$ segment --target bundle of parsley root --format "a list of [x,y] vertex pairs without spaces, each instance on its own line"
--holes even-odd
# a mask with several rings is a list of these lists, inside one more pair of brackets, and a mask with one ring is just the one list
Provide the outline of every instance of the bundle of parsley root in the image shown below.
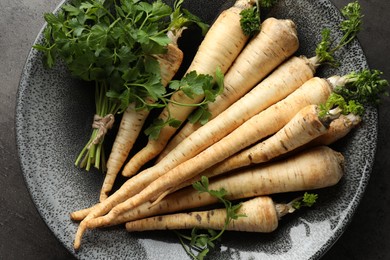
[[[92,166],[106,170],[106,163],[103,146],[104,137],[108,130],[113,126],[115,115],[124,112],[132,104],[132,110],[140,117],[140,111],[147,114],[151,109],[165,106],[169,101],[170,94],[165,88],[177,71],[182,59],[181,51],[177,46],[177,41],[184,29],[189,25],[195,23],[201,28],[203,33],[207,32],[208,26],[200,21],[200,19],[181,7],[183,0],[176,0],[172,7],[159,0],[153,2],[125,0],[120,1],[110,0],[75,0],[61,6],[57,14],[49,13],[43,15],[47,23],[43,33],[43,42],[34,46],[38,50],[43,52],[45,65],[51,69],[58,59],[65,63],[71,75],[82,80],[96,83],[95,94],[96,112],[93,118],[93,131],[90,139],[81,151],[74,164],[89,170]],[[195,75],[192,80],[201,85],[209,86],[211,80],[208,75]],[[131,123],[126,127],[131,131],[136,132],[140,130],[139,120],[130,119]],[[186,92],[191,95],[190,91]]]
[[[44,15],[48,25],[44,32],[44,43],[34,47],[44,52],[47,67],[52,67],[58,57],[66,62],[71,74],[84,80],[96,82],[96,113],[91,138],[75,162],[88,170],[92,166],[106,168],[102,146],[105,132],[112,126],[114,114],[124,113],[107,165],[107,172],[99,202],[91,207],[71,213],[71,219],[80,222],[73,248],[79,249],[83,233],[88,229],[126,223],[129,232],[157,229],[192,229],[190,237],[177,233],[187,253],[194,259],[203,259],[225,230],[237,230],[253,232],[273,232],[282,216],[302,206],[312,206],[318,195],[307,193],[287,204],[275,204],[267,195],[324,188],[337,184],[343,175],[344,156],[327,146],[343,137],[359,123],[367,105],[376,105],[387,92],[388,81],[381,79],[381,71],[367,70],[326,78],[313,77],[319,64],[339,65],[333,55],[340,49],[346,47],[356,36],[360,29],[362,15],[359,4],[353,1],[341,10],[345,19],[339,26],[343,36],[337,44],[331,39],[330,30],[324,29],[314,57],[289,57],[299,48],[295,26],[292,21],[272,19],[260,21],[260,10],[271,7],[276,1],[237,0],[231,8],[223,11],[209,29],[198,17],[181,8],[183,1],[176,0],[171,7],[158,0],[151,3],[142,1],[128,0],[117,1],[83,0],[64,5],[59,13]],[[181,80],[172,80],[181,65],[182,54],[176,45],[182,29],[192,23],[199,25],[205,36],[191,64]],[[246,78],[270,62],[271,58],[275,59],[266,72],[245,87],[245,91],[213,115],[207,111],[207,106],[229,97],[229,92],[224,93],[224,83],[229,91],[234,92],[233,83],[239,87]],[[126,158],[152,108],[161,108],[162,112],[146,130],[150,142],[132,158]],[[187,124],[198,124],[191,133],[176,144],[152,166],[138,172],[144,164],[162,152],[179,127],[188,119]],[[219,202],[225,207],[210,211],[165,215]],[[115,178],[123,166],[123,176],[131,177],[110,195]],[[271,34],[276,27],[279,35],[272,38]],[[199,229],[207,229],[206,234],[198,234]],[[235,205],[229,200],[242,200]],[[265,49],[253,54],[261,46]]]

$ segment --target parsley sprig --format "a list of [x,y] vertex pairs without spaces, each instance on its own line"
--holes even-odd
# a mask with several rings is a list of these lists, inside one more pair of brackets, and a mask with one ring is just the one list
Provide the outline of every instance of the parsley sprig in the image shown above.
[[323,29],[321,34],[322,38],[315,51],[319,63],[325,63],[329,64],[333,66],[338,66],[338,63],[334,57],[334,53],[354,40],[361,29],[362,20],[363,16],[361,13],[361,5],[356,1],[348,4],[340,10],[342,14],[345,19],[341,22],[339,28],[343,35],[338,43],[333,48],[333,40],[331,36],[331,32],[329,28]]
[[332,93],[329,97],[325,103],[320,105],[319,118],[325,120],[326,118],[324,117],[329,117],[330,120],[336,118],[341,114],[347,115],[348,114],[352,113],[352,114],[361,116],[364,112],[364,106],[360,103],[353,100],[346,101],[346,100],[343,96],[336,93]]
[[299,210],[306,207],[312,207],[316,202],[318,198],[318,194],[305,192],[302,196],[298,197],[287,203],[276,203],[275,206],[279,219],[288,214],[294,213],[297,210]]
[[273,6],[276,2],[278,0],[256,0],[256,5],[250,8],[245,9],[240,12],[241,17],[240,21],[241,27],[245,35],[250,36],[251,36],[259,32],[261,28],[261,8],[269,8]]
[[289,203],[292,207],[293,208],[297,210],[302,208],[305,207],[312,207],[316,202],[318,198],[318,194],[311,193],[305,192],[303,196],[296,199]]
[[[209,190],[209,182],[207,177],[202,176],[201,180],[193,184],[193,186],[197,191],[202,192],[207,192],[212,196],[216,198],[223,203],[226,209],[226,219],[223,228],[218,232],[212,229],[208,229],[203,233],[199,233],[199,230],[197,228],[193,228],[191,232],[191,236],[187,236],[180,233],[176,232],[182,245],[188,254],[194,259],[202,260],[209,252],[213,248],[215,248],[215,241],[219,239],[225,231],[230,222],[239,218],[240,217],[245,217],[245,215],[237,213],[240,207],[241,207],[241,203],[234,205],[228,200],[225,199],[227,192],[224,188],[217,190]],[[189,245],[186,245],[185,240],[189,241]]]

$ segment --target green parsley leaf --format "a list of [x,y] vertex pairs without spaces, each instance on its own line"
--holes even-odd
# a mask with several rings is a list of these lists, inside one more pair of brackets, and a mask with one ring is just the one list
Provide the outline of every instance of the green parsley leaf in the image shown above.
[[317,46],[315,50],[316,55],[319,59],[320,64],[321,63],[325,63],[326,62],[329,64],[336,66],[338,64],[337,63],[331,52],[329,52],[330,46],[331,48],[332,41],[330,37],[330,29],[327,29],[327,28],[322,30],[321,35],[322,35],[322,39],[320,43]]
[[189,122],[193,124],[197,122],[198,122],[202,125],[206,124],[211,116],[211,114],[208,109],[207,104],[205,104],[201,106],[192,113],[190,115],[188,118]]
[[260,25],[261,23],[260,18],[260,14],[256,6],[242,10],[240,13],[241,17],[240,21],[241,27],[245,35],[250,36],[255,34],[260,31]]
[[315,203],[318,198],[318,194],[314,194],[306,192],[305,192],[302,198],[298,200],[295,200],[292,204],[293,208],[297,209],[301,209],[303,207],[312,207],[314,203]]
[[165,121],[161,119],[158,118],[153,121],[153,122],[144,132],[150,139],[155,140],[157,139],[162,129],[163,128],[167,125],[177,128],[181,125],[182,122],[178,120],[171,118]]
[[340,40],[336,45],[337,46],[331,47],[334,41],[330,35],[330,30],[326,28],[322,32],[322,39],[316,49],[316,55],[320,63],[325,62],[330,65],[335,66],[339,66],[339,64],[334,57],[335,52],[341,48],[345,46],[355,39],[357,35],[360,30],[363,15],[361,15],[361,9],[359,3],[356,1],[342,8],[341,11],[345,19],[340,23],[340,32],[344,33]]
[[344,87],[337,87],[334,92],[338,93],[348,100],[354,100],[360,103],[365,104],[377,105],[383,95],[388,95],[389,84],[387,80],[380,78],[384,73],[378,70],[372,70],[366,69],[359,72],[353,72],[347,75],[346,74],[347,82]]

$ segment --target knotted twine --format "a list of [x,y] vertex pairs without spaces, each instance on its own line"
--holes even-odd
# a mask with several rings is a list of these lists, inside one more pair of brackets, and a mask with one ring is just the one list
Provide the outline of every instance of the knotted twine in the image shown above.
[[95,137],[92,141],[88,146],[88,149],[90,149],[92,145],[96,145],[100,143],[103,139],[109,129],[111,129],[114,123],[114,119],[115,119],[113,114],[107,114],[107,115],[103,117],[96,114],[95,114],[93,119],[92,128],[97,129],[98,129],[98,131]]

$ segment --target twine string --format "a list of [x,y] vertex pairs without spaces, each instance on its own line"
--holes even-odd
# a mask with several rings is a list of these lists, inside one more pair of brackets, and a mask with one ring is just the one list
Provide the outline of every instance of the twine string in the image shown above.
[[113,114],[107,114],[107,115],[103,117],[96,114],[95,114],[93,119],[92,128],[97,129],[98,129],[97,135],[95,137],[88,147],[88,149],[93,145],[99,144],[103,139],[106,134],[107,134],[108,130],[112,128],[114,123],[115,119]]

